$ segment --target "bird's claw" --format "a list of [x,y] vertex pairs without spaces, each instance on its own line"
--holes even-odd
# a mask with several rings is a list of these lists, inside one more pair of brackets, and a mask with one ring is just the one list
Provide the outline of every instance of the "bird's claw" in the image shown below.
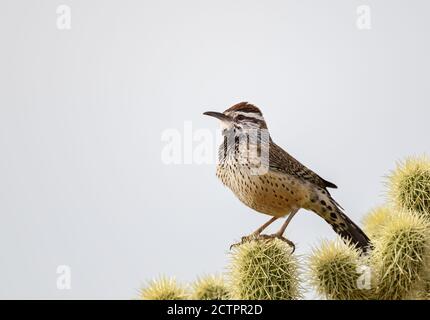
[[259,236],[263,239],[278,239],[287,243],[292,249],[291,253],[294,253],[295,251],[295,244],[290,240],[286,238],[279,234],[275,233],[276,234],[266,235],[261,235]]
[[233,248],[248,242],[250,242],[254,240],[258,240],[259,239],[261,235],[256,233],[253,233],[247,236],[244,236],[242,237],[240,242],[232,244],[230,247],[230,251]]
[[291,253],[295,253],[295,244],[290,240],[278,234],[267,235],[263,234],[259,234],[253,233],[253,234],[246,236],[242,237],[240,242],[232,244],[230,247],[230,250],[235,247],[239,246],[247,242],[250,242],[256,240],[260,240],[275,239],[275,238],[283,241],[287,243],[292,249]]

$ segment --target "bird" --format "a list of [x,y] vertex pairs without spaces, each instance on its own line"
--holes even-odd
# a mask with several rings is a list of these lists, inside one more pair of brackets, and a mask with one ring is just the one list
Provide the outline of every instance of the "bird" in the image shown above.
[[[274,142],[271,137],[263,114],[259,108],[249,102],[240,102],[221,112],[209,111],[202,113],[220,120],[223,139],[219,148],[216,175],[226,187],[228,187],[241,202],[255,211],[271,216],[269,220],[249,235],[242,237],[240,244],[255,239],[266,238],[278,238],[290,244],[294,253],[295,246],[293,242],[283,236],[291,220],[301,208],[315,213],[326,221],[333,229],[346,243],[350,243],[363,252],[367,251],[371,247],[370,240],[367,236],[345,213],[343,209],[334,199],[327,188],[338,188],[335,184],[324,179],[301,163]],[[271,235],[262,234],[267,227],[277,220],[286,217],[286,219],[279,231]]]

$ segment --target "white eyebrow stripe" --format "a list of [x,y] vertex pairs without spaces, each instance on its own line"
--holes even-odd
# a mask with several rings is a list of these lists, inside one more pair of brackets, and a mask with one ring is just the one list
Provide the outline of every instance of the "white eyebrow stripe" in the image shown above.
[[234,112],[235,115],[243,115],[250,118],[254,118],[260,120],[264,120],[263,116],[260,115],[254,112],[249,112],[251,113],[245,112]]

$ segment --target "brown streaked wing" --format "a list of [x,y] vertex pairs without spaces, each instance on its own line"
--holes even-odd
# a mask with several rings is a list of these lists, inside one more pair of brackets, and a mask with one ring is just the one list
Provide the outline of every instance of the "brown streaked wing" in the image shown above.
[[313,184],[324,189],[329,188],[337,188],[336,185],[322,178],[314,172],[302,164],[276,144],[272,140],[271,146],[269,152],[269,163],[270,169],[282,172],[299,178],[312,183]]

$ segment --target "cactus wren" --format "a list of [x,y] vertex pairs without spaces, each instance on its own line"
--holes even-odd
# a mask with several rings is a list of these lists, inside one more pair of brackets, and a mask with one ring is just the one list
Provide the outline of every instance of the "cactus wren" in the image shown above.
[[[369,247],[370,240],[358,226],[346,216],[339,204],[332,198],[327,188],[338,188],[335,184],[325,180],[302,164],[273,142],[268,132],[267,125],[259,108],[246,102],[241,102],[222,112],[207,112],[203,114],[220,119],[224,141],[219,148],[219,159],[217,167],[217,177],[222,181],[224,185],[231,189],[238,199],[249,207],[259,212],[273,217],[249,236],[242,238],[242,242],[255,238],[264,237],[275,237],[291,243],[283,235],[289,223],[298,210],[302,208],[312,211],[324,219],[344,241],[350,242],[364,251]],[[279,218],[288,216],[278,232],[270,236],[261,235],[264,229]]]

